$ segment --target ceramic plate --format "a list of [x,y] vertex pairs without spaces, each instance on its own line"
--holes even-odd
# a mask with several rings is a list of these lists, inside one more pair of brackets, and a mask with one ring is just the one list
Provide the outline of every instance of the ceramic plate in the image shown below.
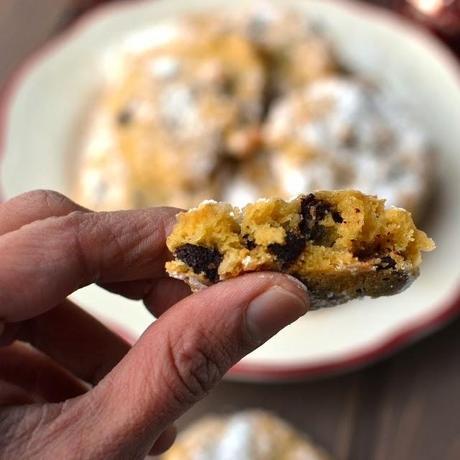
[[[343,306],[309,313],[238,364],[229,374],[230,379],[271,380],[306,378],[338,372],[362,365],[383,356],[433,330],[459,312],[460,250],[459,238],[460,230],[460,74],[453,57],[432,37],[388,13],[367,6],[335,1],[295,1],[277,0],[273,4],[290,5],[303,11],[320,24],[334,42],[344,60],[355,69],[397,92],[414,111],[439,152],[438,172],[440,183],[431,211],[431,217],[424,227],[438,244],[438,250],[426,256],[421,276],[411,288],[397,296],[370,301],[366,300],[351,302]],[[13,78],[3,98],[0,137],[3,152],[2,179],[3,194],[7,198],[31,189],[52,188],[69,195],[75,167],[75,146],[79,136],[84,111],[96,93],[101,82],[100,59],[107,47],[118,43],[124,36],[164,18],[176,16],[190,10],[199,11],[221,8],[229,3],[225,0],[158,0],[154,1],[134,1],[102,7],[87,15],[25,64]],[[152,322],[152,318],[141,305],[110,294],[93,285],[75,293],[71,298],[90,312],[122,331],[127,337],[136,338]],[[248,3],[244,0],[232,0],[231,9]]]

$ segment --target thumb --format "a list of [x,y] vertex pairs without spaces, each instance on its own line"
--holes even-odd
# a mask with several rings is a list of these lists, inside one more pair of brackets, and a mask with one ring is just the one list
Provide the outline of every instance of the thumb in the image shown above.
[[[192,405],[206,395],[231,366],[286,326],[304,314],[308,308],[307,292],[300,282],[285,275],[270,273],[258,273],[217,284],[183,300],[170,309],[149,328],[121,362],[93,391],[92,404],[96,404],[100,416],[98,420],[86,420],[87,425],[94,433],[120,441],[118,450],[133,453],[133,449],[141,448],[139,455],[147,452],[161,432]],[[100,419],[112,421],[110,425],[101,424]]]

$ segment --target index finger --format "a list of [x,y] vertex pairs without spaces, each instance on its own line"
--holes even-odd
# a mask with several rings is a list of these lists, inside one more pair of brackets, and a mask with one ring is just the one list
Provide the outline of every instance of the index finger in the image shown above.
[[19,229],[23,226],[35,221],[45,219],[54,216],[64,216],[74,211],[78,210],[83,211],[89,211],[58,192],[50,190],[33,190],[12,198],[7,201],[0,204],[0,235]]
[[162,207],[131,211],[107,212],[100,213],[76,211],[66,215],[33,222],[15,231],[7,233],[0,237],[0,318],[7,321],[19,321],[33,317],[55,306],[76,289],[95,282],[104,283],[161,278],[165,276],[164,265],[169,256],[165,240],[175,220],[178,209]]

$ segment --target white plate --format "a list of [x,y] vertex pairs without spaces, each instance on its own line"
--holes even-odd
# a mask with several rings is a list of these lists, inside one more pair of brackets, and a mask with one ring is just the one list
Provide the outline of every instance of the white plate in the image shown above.
[[[459,311],[460,247],[458,238],[460,225],[460,73],[452,56],[431,37],[389,14],[373,8],[335,1],[295,1],[277,0],[274,4],[291,5],[302,10],[321,23],[333,39],[341,55],[357,69],[399,92],[415,110],[421,123],[439,150],[441,186],[428,230],[438,244],[438,249],[425,257],[422,274],[410,289],[398,296],[371,301],[355,301],[340,307],[310,313],[242,361],[229,375],[235,378],[264,380],[309,377],[345,370],[374,360],[443,323]],[[3,142],[2,185],[6,198],[35,188],[50,188],[69,194],[74,162],[72,155],[84,109],[97,90],[100,74],[99,65],[101,54],[127,34],[161,19],[192,10],[203,10],[227,5],[227,0],[156,0],[127,3],[100,8],[88,16],[26,64],[12,81],[3,104],[3,127],[0,138]],[[110,294],[94,286],[75,292],[72,298],[92,313],[133,337],[138,336],[153,319],[140,305]],[[231,7],[238,7],[249,2],[243,0],[233,0]]]

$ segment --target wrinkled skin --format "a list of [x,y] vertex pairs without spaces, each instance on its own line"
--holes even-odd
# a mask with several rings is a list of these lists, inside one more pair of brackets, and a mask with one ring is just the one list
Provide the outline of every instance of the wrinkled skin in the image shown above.
[[[278,274],[253,274],[219,284],[192,296],[183,283],[167,278],[163,268],[168,255],[164,239],[174,222],[177,210],[170,208],[156,208],[108,213],[95,213],[81,207],[58,193],[46,191],[35,191],[22,195],[0,205],[0,368],[0,458],[10,459],[139,459],[165,451],[175,439],[174,420],[208,393],[233,364],[304,312],[290,309],[294,297],[306,307],[306,295],[293,280]],[[127,343],[66,298],[72,291],[94,282],[108,290],[132,299],[142,299],[147,308],[159,318],[131,348]],[[264,311],[259,300],[275,286],[281,308]],[[257,303],[257,314],[250,319],[248,310]]]

